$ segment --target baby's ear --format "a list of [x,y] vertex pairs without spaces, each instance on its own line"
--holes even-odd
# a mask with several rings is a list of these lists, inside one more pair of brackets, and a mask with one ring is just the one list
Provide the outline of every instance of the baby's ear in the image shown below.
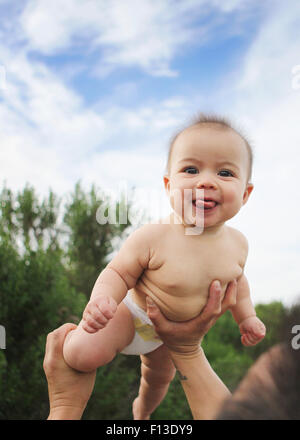
[[248,201],[249,197],[253,190],[254,186],[252,183],[247,183],[247,185],[245,191],[243,195],[243,206]]
[[167,174],[165,174],[163,178],[164,180],[164,185],[167,193],[169,194],[170,180],[169,175]]

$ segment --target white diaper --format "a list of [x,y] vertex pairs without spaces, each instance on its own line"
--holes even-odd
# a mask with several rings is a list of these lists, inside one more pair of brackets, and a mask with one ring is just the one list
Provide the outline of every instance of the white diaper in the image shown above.
[[127,355],[137,355],[149,353],[153,351],[161,345],[164,344],[163,343],[156,333],[154,329],[153,325],[146,312],[135,303],[132,298],[132,293],[129,291],[123,301],[131,313],[134,322],[135,330],[135,334],[133,339],[130,344],[120,352]]

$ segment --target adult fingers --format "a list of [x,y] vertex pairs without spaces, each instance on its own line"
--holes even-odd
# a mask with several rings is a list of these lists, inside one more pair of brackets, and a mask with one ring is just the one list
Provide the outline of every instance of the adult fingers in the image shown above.
[[162,317],[159,309],[150,297],[146,296],[146,300],[147,314],[153,323],[154,324],[158,324],[161,320]]
[[147,296],[146,298],[147,314],[148,316],[151,320],[155,328],[159,329],[160,333],[161,332],[167,331],[169,324],[168,320],[163,315],[160,310],[150,297]]
[[222,294],[220,282],[218,280],[214,280],[211,285],[209,291],[209,295],[207,303],[199,317],[202,321],[209,321],[212,319],[216,318],[221,312],[221,294]]
[[51,361],[61,355],[62,351],[62,348],[66,335],[77,327],[75,324],[69,323],[64,324],[47,335],[44,362],[43,364],[45,369]]
[[235,279],[228,284],[222,303],[221,309],[221,313],[223,313],[230,308],[234,306],[235,306],[237,297],[237,282]]

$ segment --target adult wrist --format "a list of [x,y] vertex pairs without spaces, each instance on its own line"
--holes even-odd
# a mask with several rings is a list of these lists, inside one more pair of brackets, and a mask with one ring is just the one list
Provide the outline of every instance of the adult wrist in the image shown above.
[[47,420],[80,420],[84,411],[85,408],[70,406],[60,406],[51,409],[48,417]]
[[203,352],[200,341],[198,344],[189,345],[173,346],[168,346],[168,348],[172,357],[176,358],[185,359],[192,359],[196,357],[201,353]]

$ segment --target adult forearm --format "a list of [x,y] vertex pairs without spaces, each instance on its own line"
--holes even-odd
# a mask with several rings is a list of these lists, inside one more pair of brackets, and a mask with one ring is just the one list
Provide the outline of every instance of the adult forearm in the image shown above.
[[179,354],[174,352],[170,352],[175,366],[178,372],[180,380],[190,407],[194,419],[201,420],[210,420],[215,418],[221,406],[227,398],[231,395],[228,389],[211,367],[205,356],[203,350],[200,346],[199,349],[192,357]]

